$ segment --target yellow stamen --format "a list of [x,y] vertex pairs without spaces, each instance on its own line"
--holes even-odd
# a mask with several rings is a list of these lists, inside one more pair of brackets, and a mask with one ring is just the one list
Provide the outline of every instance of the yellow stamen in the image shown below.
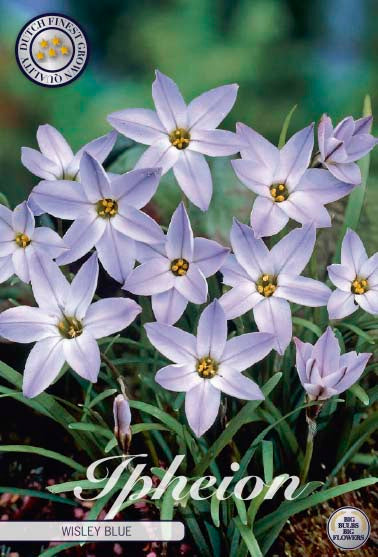
[[97,202],[96,207],[97,213],[100,217],[109,219],[110,218],[114,217],[118,212],[118,205],[117,201],[113,199],[105,198],[106,199],[102,199]]
[[185,276],[189,268],[189,263],[187,260],[180,258],[181,259],[176,259],[171,262],[170,271],[176,276]]
[[256,283],[256,287],[258,292],[265,297],[269,297],[273,295],[277,287],[277,281],[276,277],[272,275],[264,274],[258,279]]
[[169,139],[172,145],[178,149],[180,150],[184,149],[189,145],[190,141],[190,135],[189,131],[183,128],[178,128],[174,130],[169,134]]
[[359,295],[365,294],[365,293],[369,288],[368,282],[367,279],[363,278],[356,277],[352,283],[351,288],[352,293]]
[[77,337],[81,335],[83,331],[83,327],[81,322],[74,317],[68,317],[64,316],[62,320],[58,322],[57,327],[60,333],[64,338],[68,339],[72,339]]
[[22,233],[18,233],[17,235],[16,233],[15,241],[18,246],[22,248],[26,248],[31,242],[31,240],[26,234]]
[[289,195],[289,192],[285,184],[279,183],[281,184],[272,184],[269,189],[270,189],[270,193],[274,201],[279,203],[288,199]]
[[209,379],[213,377],[217,374],[219,365],[213,358],[209,357],[204,357],[199,359],[197,363],[196,369],[201,378]]

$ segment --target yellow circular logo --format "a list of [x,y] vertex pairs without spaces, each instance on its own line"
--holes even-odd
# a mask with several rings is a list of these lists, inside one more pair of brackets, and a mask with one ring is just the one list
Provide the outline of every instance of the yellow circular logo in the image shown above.
[[366,543],[370,535],[370,522],[366,514],[358,508],[346,506],[338,509],[332,513],[327,522],[327,530],[328,536],[332,543],[337,547],[344,550],[353,550],[359,548]]

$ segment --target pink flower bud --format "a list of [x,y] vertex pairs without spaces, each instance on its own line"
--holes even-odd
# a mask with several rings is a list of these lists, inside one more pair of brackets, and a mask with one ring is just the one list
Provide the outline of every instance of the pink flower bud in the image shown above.
[[113,407],[114,419],[114,434],[118,441],[120,447],[125,454],[127,453],[130,445],[131,439],[131,431],[130,427],[131,421],[131,413],[129,404],[127,399],[124,395],[120,394],[114,399]]

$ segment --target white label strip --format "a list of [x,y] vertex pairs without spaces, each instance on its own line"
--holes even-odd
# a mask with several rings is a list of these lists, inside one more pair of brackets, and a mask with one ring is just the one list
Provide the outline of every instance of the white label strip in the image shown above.
[[88,541],[92,542],[105,541],[179,541],[183,539],[185,532],[183,523],[176,521],[72,521],[63,522],[53,521],[46,521],[42,522],[32,521],[0,521],[0,541],[50,541],[63,542],[78,541],[83,542]]

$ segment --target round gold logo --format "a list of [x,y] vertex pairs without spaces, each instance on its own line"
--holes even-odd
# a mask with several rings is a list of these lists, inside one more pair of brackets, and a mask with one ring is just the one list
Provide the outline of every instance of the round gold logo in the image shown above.
[[327,527],[328,536],[332,543],[337,547],[344,550],[353,550],[359,548],[366,543],[370,535],[370,522],[366,514],[358,508],[346,506],[338,509],[332,513],[328,520]]
[[59,87],[69,84],[79,77],[84,70],[88,61],[88,42],[84,31],[79,24],[71,18],[64,15],[51,13],[41,15],[27,22],[18,35],[15,51],[17,62],[20,69],[28,79],[41,86],[50,87]]

